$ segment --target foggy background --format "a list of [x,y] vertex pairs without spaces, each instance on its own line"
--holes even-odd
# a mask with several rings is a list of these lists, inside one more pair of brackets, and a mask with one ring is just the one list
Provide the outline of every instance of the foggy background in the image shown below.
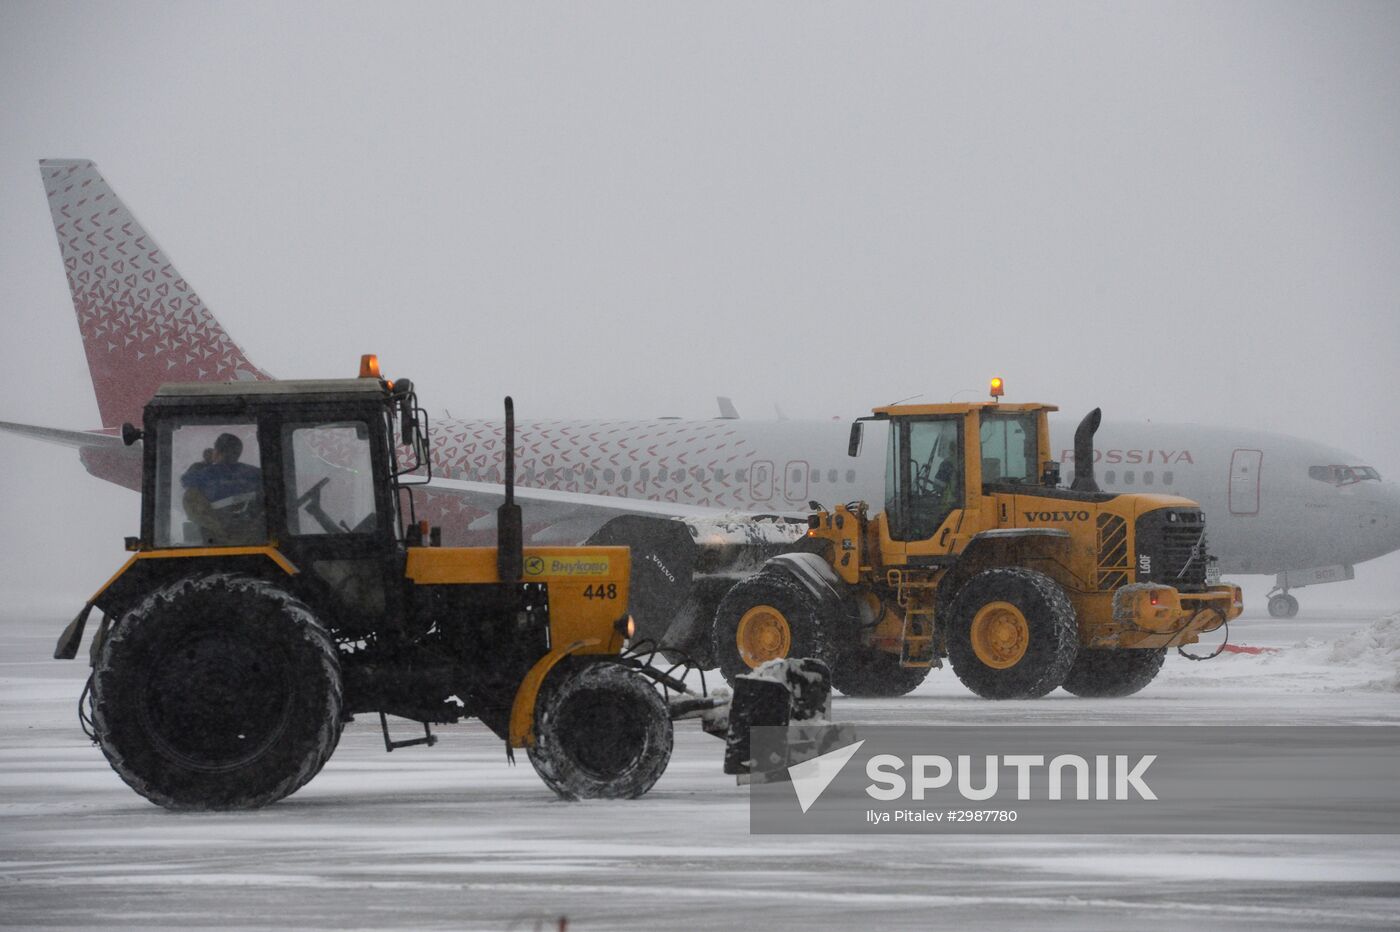
[[[1276,430],[1343,448],[1390,480],[1400,477],[1400,3],[940,3],[648,4],[46,3],[0,0],[0,328],[6,383],[0,419],[82,429],[100,425],[36,160],[90,157],[256,364],[279,377],[354,376],[361,352],[379,352],[387,376],[411,375],[432,414],[496,416],[508,391],[522,417],[715,416],[715,394],[729,394],[744,417],[845,418],[914,394],[930,401],[980,397],[990,375],[1006,377],[1010,400],[1051,400],[1073,415],[1100,404],[1108,418],[1210,423]],[[122,535],[137,532],[137,496],[86,475],[74,451],[0,435],[0,525],[6,536],[0,587],[11,604],[60,603],[70,612],[120,564]],[[1303,592],[1304,610],[1349,599],[1400,604],[1400,554],[1358,567],[1358,583]]]

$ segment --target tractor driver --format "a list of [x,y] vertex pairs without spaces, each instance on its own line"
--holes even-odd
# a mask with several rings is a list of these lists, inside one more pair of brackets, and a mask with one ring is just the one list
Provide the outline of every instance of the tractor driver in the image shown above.
[[205,450],[202,460],[191,465],[180,479],[184,489],[183,504],[186,513],[198,526],[209,544],[235,544],[260,543],[264,536],[261,469],[239,461],[243,450],[242,440],[230,433],[221,433],[211,448]]

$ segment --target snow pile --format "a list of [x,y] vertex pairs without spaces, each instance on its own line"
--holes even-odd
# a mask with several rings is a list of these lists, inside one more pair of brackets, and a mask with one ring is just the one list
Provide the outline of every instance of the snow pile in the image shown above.
[[1368,691],[1400,692],[1400,611],[1378,619],[1372,624],[1333,641],[1309,639],[1299,643],[1284,653],[1305,654],[1317,663],[1335,667],[1378,668],[1388,674],[1380,679],[1358,684],[1355,688]]
[[1354,662],[1383,665],[1391,674],[1387,677],[1361,684],[1360,689],[1378,692],[1400,692],[1400,611],[1379,620],[1370,627],[1361,629],[1334,643],[1329,659],[1334,662],[1347,663]]

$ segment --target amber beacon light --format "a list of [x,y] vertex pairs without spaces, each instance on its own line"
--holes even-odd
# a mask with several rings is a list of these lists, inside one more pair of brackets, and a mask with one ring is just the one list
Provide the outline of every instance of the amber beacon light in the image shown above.
[[359,376],[361,378],[380,378],[380,372],[377,354],[364,354],[361,358]]
[[1004,384],[1002,378],[998,377],[993,377],[990,382],[990,396],[994,399],[1001,398],[1004,394]]

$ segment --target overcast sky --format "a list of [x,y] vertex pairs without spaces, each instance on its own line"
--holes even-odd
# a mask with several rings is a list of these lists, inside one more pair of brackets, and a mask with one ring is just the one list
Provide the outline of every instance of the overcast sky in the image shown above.
[[[916,393],[936,402],[1004,375],[1011,400],[1043,400],[1119,418],[1249,425],[1295,434],[1351,450],[1392,479],[1400,466],[1400,3],[642,3],[626,4],[72,3],[0,1],[0,330],[8,382],[0,418],[90,428],[98,417],[37,167],[39,157],[90,157],[256,363],[282,377],[354,375],[359,353],[377,350],[389,375],[412,375],[430,410],[493,416],[509,391],[523,416],[713,416],[715,394],[731,394],[744,416],[843,417]],[[2,526],[97,530],[87,556],[106,569],[135,525],[134,498],[86,476],[71,452],[0,437],[0,465],[17,486],[62,481],[72,498],[0,495]]]

